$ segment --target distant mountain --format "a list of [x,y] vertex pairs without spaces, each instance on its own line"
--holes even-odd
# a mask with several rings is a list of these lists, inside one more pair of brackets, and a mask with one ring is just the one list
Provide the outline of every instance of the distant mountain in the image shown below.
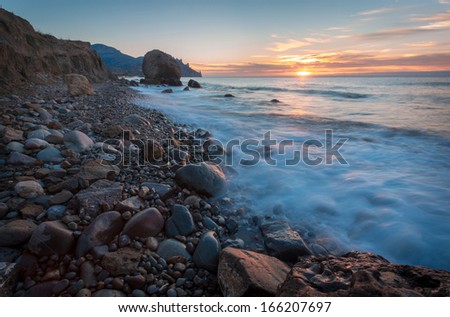
[[[115,73],[120,75],[143,76],[142,70],[141,68],[143,60],[143,57],[137,57],[137,58],[127,55],[112,47],[102,44],[94,44],[90,46],[101,56],[101,57],[106,65]],[[189,63],[184,64],[181,59],[176,59],[182,73],[182,77],[202,77],[201,72],[198,72],[189,67]]]

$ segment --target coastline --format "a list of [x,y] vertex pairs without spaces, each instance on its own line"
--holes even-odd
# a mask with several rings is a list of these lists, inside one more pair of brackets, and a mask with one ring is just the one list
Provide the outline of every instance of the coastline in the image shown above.
[[[3,262],[13,263],[9,277],[14,283],[10,289],[15,296],[195,296],[244,295],[256,296],[261,293],[261,285],[255,285],[258,278],[271,280],[270,291],[263,295],[300,296],[333,296],[372,295],[448,296],[449,272],[406,266],[396,266],[378,256],[355,253],[339,257],[308,250],[299,234],[283,223],[255,218],[244,209],[233,206],[230,192],[218,200],[178,185],[175,178],[177,170],[186,163],[187,154],[191,163],[203,161],[203,153],[194,151],[192,145],[198,137],[205,139],[206,131],[190,131],[189,127],[171,122],[162,113],[133,104],[132,100],[143,97],[126,86],[126,81],[93,85],[96,92],[93,96],[68,97],[64,85],[38,86],[35,97],[21,96],[2,98],[3,147],[1,152],[2,166],[2,208],[3,237],[17,236],[21,232],[21,240],[2,246]],[[110,139],[119,140],[123,129],[130,131],[136,139],[157,141],[159,153],[152,154],[169,161],[179,161],[172,165],[121,166],[117,169],[111,165],[92,163],[106,157],[98,143]],[[64,237],[71,241],[65,250],[56,256],[32,247],[34,252],[27,251],[36,227],[45,222],[56,222],[63,227]],[[155,208],[164,217],[158,233],[146,238],[129,238],[134,233],[123,234],[122,230],[139,212]],[[11,160],[11,148],[7,149],[9,143],[14,142],[15,149],[34,159],[48,144],[34,140],[35,145],[22,148],[17,143],[27,143],[26,134],[43,129],[55,136],[51,147],[57,149],[59,153],[51,152],[48,162],[18,156],[19,164]],[[106,220],[108,241],[104,240],[91,244],[96,235],[87,240],[92,248],[80,256],[75,256],[82,237],[99,217],[106,214],[111,217]],[[81,131],[93,140],[93,147],[79,151],[69,149],[54,129],[66,134],[71,131]],[[261,256],[246,252],[224,256],[217,264],[219,251],[228,245],[268,253],[275,256]],[[16,189],[17,182],[38,181],[42,188],[35,197],[28,197]],[[377,277],[358,280],[362,283],[355,286],[355,280],[367,272],[379,271],[403,277],[402,283]],[[265,228],[254,241],[259,241],[259,245],[251,245],[233,235],[243,226],[249,227],[251,236]],[[246,274],[247,289],[235,291],[227,274],[237,275]],[[204,240],[205,257],[216,254],[201,268],[195,259],[195,251]],[[183,215],[180,222],[175,224],[175,233],[169,239],[167,223],[174,216],[176,204]],[[345,267],[346,260],[357,262],[355,273],[327,268],[333,260],[337,268]],[[280,261],[274,266],[268,265],[277,257],[290,264],[283,270],[284,278],[270,279],[279,274]],[[161,244],[169,240],[169,249],[177,249],[178,256],[162,256]],[[234,268],[236,258],[250,261],[244,267]],[[177,148],[182,149],[176,153],[164,143],[172,139]],[[403,271],[430,278],[421,279],[402,276]],[[14,235],[4,233],[3,227],[16,221],[16,226],[7,229]],[[255,259],[264,268],[258,272],[251,259]],[[302,260],[298,262],[295,252],[304,252]],[[120,149],[126,142],[109,143]],[[289,273],[289,281],[284,277],[296,262],[295,269]],[[180,228],[191,222],[191,228]],[[321,263],[322,269],[311,269]],[[370,270],[359,270],[369,265]],[[383,285],[390,285],[388,290],[383,289]],[[58,162],[51,162],[57,156]],[[309,283],[315,277],[316,283]],[[312,270],[313,274],[303,274]],[[342,283],[336,286],[337,279]]]

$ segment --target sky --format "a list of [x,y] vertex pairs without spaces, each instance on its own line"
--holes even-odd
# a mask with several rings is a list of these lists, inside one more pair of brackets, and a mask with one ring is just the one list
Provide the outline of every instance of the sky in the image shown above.
[[377,73],[384,72],[450,71],[450,0],[282,0],[207,0],[180,1],[126,0],[79,0],[75,1],[53,0],[0,0],[2,7],[26,19],[39,31],[52,34],[59,38],[82,40],[112,46],[131,56],[143,56],[147,51],[157,48],[190,63],[192,67],[210,76],[294,76]]

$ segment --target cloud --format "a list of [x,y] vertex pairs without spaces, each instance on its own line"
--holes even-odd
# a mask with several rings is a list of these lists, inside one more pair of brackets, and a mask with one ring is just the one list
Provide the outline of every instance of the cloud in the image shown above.
[[450,10],[445,10],[447,11],[442,11],[437,13],[433,15],[414,15],[410,18],[414,21],[448,21],[450,18]]
[[445,4],[443,5],[447,4],[450,4],[450,0],[439,0],[438,3],[441,4]]
[[378,9],[377,9],[365,11],[360,12],[355,15],[358,16],[363,16],[376,15],[384,13],[392,12],[393,11],[397,9],[393,8],[380,8]]
[[440,43],[432,41],[430,41],[428,42],[424,42],[412,43],[405,43],[401,44],[404,46],[413,47],[430,47],[435,46]]
[[307,37],[309,38],[304,38],[304,41],[311,43],[326,43],[330,41],[330,39],[326,38],[315,38]]
[[283,42],[275,42],[272,47],[266,48],[269,50],[277,52],[281,52],[291,50],[291,49],[303,47],[311,45],[311,43],[306,42],[293,39],[289,39]]

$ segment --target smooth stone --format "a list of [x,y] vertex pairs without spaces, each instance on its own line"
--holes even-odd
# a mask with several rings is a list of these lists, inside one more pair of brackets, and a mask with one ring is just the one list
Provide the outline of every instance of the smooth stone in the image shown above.
[[39,139],[44,140],[45,138],[46,137],[51,134],[47,129],[39,129],[31,131],[27,134],[27,139]]
[[191,260],[191,255],[187,252],[186,247],[184,244],[174,239],[166,239],[160,243],[158,247],[157,254],[159,255],[166,260],[167,260],[172,257],[176,256],[180,256],[186,258],[187,260]]
[[172,215],[166,222],[165,230],[168,237],[174,237],[179,235],[186,236],[193,232],[195,227],[193,219],[191,214],[185,206],[176,204],[172,208]]
[[89,149],[94,143],[87,135],[80,131],[71,131],[65,134],[63,139],[64,143],[64,144],[67,148],[76,152],[82,152]]
[[150,122],[146,119],[139,115],[135,114],[131,114],[124,118],[123,121],[124,123],[129,124],[134,126],[135,125],[150,126]]
[[37,153],[36,157],[41,160],[48,163],[59,163],[63,161],[64,159],[61,154],[61,152],[57,149],[53,147],[47,147]]
[[177,170],[175,177],[176,181],[179,186],[188,188],[196,191],[196,192],[210,196],[214,196],[222,194],[226,191],[227,184],[226,181],[225,176],[220,168],[221,167],[203,162],[202,163],[184,166]]
[[164,227],[164,219],[158,209],[154,208],[149,208],[135,214],[126,224],[122,233],[127,235],[133,239],[138,237],[145,238],[155,236],[161,232]]
[[20,208],[20,213],[25,217],[30,217],[34,218],[41,214],[43,212],[44,208],[43,206],[36,204],[29,204],[27,205],[21,209]]
[[206,216],[206,217],[203,218],[203,223],[206,228],[210,230],[217,230],[219,227],[211,218]]
[[45,148],[49,146],[49,143],[46,141],[41,139],[35,138],[31,138],[26,140],[25,145],[24,144],[25,149],[33,150],[37,149],[41,149]]
[[48,221],[42,223],[34,230],[27,247],[31,250],[30,251],[40,256],[57,254],[55,255],[66,255],[71,250],[75,243],[75,239],[70,230],[60,221]]
[[49,199],[49,203],[52,205],[58,204],[62,204],[68,202],[73,196],[73,195],[70,191],[66,190],[62,190],[62,191],[56,194]]
[[128,198],[118,203],[115,209],[120,212],[131,211],[138,211],[145,207],[145,203],[144,200],[137,196],[133,196],[133,197]]
[[6,147],[7,152],[12,153],[10,152],[14,152],[23,153],[24,151],[24,145],[21,143],[14,141],[13,141],[9,143],[8,144]]
[[39,183],[35,181],[20,181],[22,182],[18,182],[15,186],[15,190],[18,195],[23,198],[28,199],[35,198],[41,195],[45,195],[44,190],[40,183]]
[[9,156],[7,162],[8,164],[15,165],[34,165],[36,161],[36,159],[27,155],[17,152],[12,152]]
[[66,210],[66,206],[62,205],[53,205],[47,209],[47,216],[48,220],[58,220],[62,218],[63,217]]
[[20,220],[15,220],[11,221],[4,225],[0,227],[0,247],[7,247],[19,245],[27,242],[30,238],[33,232],[37,226],[32,222],[27,220],[23,220],[19,219]]
[[84,262],[83,262],[80,268],[80,276],[81,278],[84,282],[85,287],[90,288],[95,287],[97,284],[97,280],[95,272],[95,268],[94,264],[90,261],[86,261]]
[[76,249],[76,257],[78,258],[83,256],[94,248],[100,246],[109,244],[122,230],[124,223],[120,213],[116,211],[110,211],[101,214],[95,218],[93,222],[84,230],[78,241]]
[[221,245],[219,241],[215,232],[210,231],[203,234],[196,248],[193,256],[193,260],[197,267],[203,268],[207,270],[212,272],[216,272],[219,259],[219,255],[221,250]]

